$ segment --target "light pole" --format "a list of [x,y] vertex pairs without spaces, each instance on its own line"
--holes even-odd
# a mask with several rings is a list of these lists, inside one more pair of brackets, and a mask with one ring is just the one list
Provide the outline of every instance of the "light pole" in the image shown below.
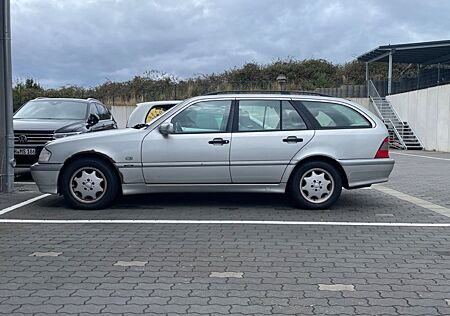
[[279,74],[276,79],[279,85],[280,89],[280,91],[284,91],[286,86],[287,79],[285,75],[283,74]]
[[0,6],[0,81],[0,192],[12,192],[14,183],[14,145],[13,122],[12,118],[13,114],[12,97],[11,52],[10,21],[10,0],[2,0]]

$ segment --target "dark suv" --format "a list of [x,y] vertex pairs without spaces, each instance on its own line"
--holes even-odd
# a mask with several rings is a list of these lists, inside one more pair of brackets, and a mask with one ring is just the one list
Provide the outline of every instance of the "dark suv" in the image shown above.
[[24,105],[15,113],[13,118],[14,124],[14,139],[15,147],[14,151],[17,168],[28,168],[37,161],[40,153],[45,144],[55,139],[83,133],[117,128],[116,122],[107,107],[99,101],[91,98],[87,99],[55,98],[38,98],[28,102]]

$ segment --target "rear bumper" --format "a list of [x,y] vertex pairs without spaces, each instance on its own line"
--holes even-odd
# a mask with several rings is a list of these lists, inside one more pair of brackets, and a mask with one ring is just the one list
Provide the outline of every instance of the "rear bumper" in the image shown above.
[[350,189],[359,187],[368,186],[372,184],[386,182],[388,181],[390,173],[392,172],[395,162],[392,158],[388,158],[386,159],[368,159],[346,160],[339,160],[339,162],[342,166],[346,174],[348,181],[348,186]]
[[31,172],[32,176],[38,187],[41,192],[45,193],[58,194],[58,179],[60,171],[63,165],[61,164],[41,164],[37,163],[31,166]]

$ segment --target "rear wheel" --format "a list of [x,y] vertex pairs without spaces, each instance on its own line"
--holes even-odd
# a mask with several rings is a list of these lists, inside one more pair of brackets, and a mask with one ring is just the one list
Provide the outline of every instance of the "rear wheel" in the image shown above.
[[92,158],[83,158],[73,162],[63,171],[61,182],[61,191],[66,201],[72,208],[89,210],[100,209],[107,207],[114,201],[119,191],[119,184],[115,173],[110,166],[98,159]]
[[304,164],[295,171],[289,184],[289,192],[295,203],[299,208],[312,209],[324,209],[334,204],[340,196],[342,188],[342,181],[341,176],[334,166],[328,163],[320,161],[316,162],[311,161]]

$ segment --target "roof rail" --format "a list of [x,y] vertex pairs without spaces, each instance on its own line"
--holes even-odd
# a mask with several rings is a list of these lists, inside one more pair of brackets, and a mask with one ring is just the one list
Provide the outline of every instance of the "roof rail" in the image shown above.
[[277,94],[296,95],[294,94],[309,95],[322,96],[326,97],[330,97],[330,95],[328,95],[316,92],[311,91],[291,90],[225,90],[223,91],[218,91],[214,92],[206,93],[206,95],[210,95],[229,94],[250,93],[260,93]]
[[36,97],[35,100],[40,99],[44,99],[49,97],[41,96],[40,97]]
[[92,101],[96,101],[101,103],[101,101],[99,101],[99,100],[95,98],[90,97],[85,100]]

